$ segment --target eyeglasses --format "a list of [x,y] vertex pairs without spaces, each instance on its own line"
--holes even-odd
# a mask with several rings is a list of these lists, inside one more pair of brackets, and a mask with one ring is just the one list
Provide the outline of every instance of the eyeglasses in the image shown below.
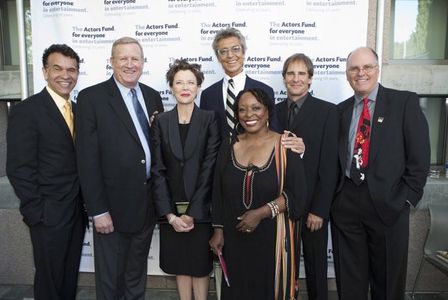
[[227,56],[230,52],[235,55],[240,54],[242,51],[242,47],[239,45],[229,48],[225,48],[219,49],[217,51],[219,55],[219,56],[223,57]]
[[352,74],[358,74],[362,71],[366,72],[364,73],[369,73],[373,72],[374,69],[378,67],[378,65],[372,65],[368,64],[361,67],[355,66],[357,67],[349,67],[347,71]]

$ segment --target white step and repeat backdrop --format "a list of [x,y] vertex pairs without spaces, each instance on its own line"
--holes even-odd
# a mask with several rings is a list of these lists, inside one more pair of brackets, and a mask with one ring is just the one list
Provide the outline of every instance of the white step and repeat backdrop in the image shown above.
[[[44,49],[53,43],[66,43],[77,51],[81,58],[80,75],[73,97],[83,88],[105,80],[112,75],[112,68],[109,60],[111,47],[114,40],[122,36],[130,36],[139,40],[143,46],[146,64],[141,81],[160,91],[166,110],[172,109],[174,102],[164,77],[170,62],[177,58],[186,58],[191,62],[200,63],[205,74],[204,89],[223,77],[222,69],[213,52],[211,45],[215,32],[229,26],[239,28],[246,37],[248,48],[246,55],[245,71],[250,76],[274,87],[276,102],[286,99],[286,91],[282,81],[281,71],[284,60],[293,53],[304,52],[314,61],[315,71],[311,91],[317,97],[336,103],[350,96],[352,92],[345,79],[345,62],[347,54],[353,49],[366,44],[367,34],[368,0],[149,0],[43,0],[31,1],[34,86],[37,92],[46,84],[40,71],[42,67],[41,57]],[[91,232],[87,232],[80,271],[93,272],[93,245]],[[158,265],[159,244],[158,231],[156,229],[148,259],[149,265],[148,274],[163,274]],[[329,252],[329,277],[334,277],[330,243]]]

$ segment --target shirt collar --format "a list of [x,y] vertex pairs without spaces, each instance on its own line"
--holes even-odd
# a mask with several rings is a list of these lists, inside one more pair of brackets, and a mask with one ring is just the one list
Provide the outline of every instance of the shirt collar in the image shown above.
[[70,101],[71,103],[70,99],[67,100],[62,97],[59,95],[53,90],[48,86],[46,86],[46,88],[48,92],[56,104],[59,110],[62,110],[64,106],[67,102],[68,101],[71,105]]
[[293,103],[295,103],[299,109],[301,108],[308,97],[309,93],[306,94],[302,97],[300,98],[296,101],[292,101],[289,97],[287,98],[288,104],[288,109],[290,108]]
[[[377,96],[379,87],[379,83],[377,83],[375,87],[368,96],[369,101],[376,101]],[[354,95],[356,104],[358,104],[362,102],[363,98],[360,96],[356,94]]]
[[129,88],[120,83],[115,77],[114,75],[113,77],[115,82],[121,93],[123,97],[126,97],[130,92],[132,88],[133,88],[138,92],[140,89],[138,82],[137,85],[133,87],[131,88]]
[[226,74],[225,75],[227,85],[230,79],[233,79],[234,83],[234,86],[242,87],[244,88],[245,81],[246,77],[246,72],[245,74],[244,70],[237,75],[233,77],[231,77]]

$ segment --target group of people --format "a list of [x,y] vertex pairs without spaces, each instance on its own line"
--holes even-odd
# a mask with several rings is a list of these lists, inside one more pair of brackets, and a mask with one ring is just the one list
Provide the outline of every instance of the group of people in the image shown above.
[[316,98],[309,93],[313,77],[313,61],[303,53],[293,54],[285,60],[282,73],[288,99],[275,105],[273,88],[246,75],[243,68],[247,47],[244,35],[236,28],[225,28],[216,33],[212,47],[224,71],[224,78],[199,93],[204,76],[200,65],[179,59],[170,64],[165,77],[177,104],[171,111],[165,113],[159,92],[140,82],[144,63],[143,48],[135,38],[123,37],[113,43],[111,53],[112,75],[110,79],[82,90],[74,104],[69,97],[79,75],[79,56],[66,44],[54,44],[45,50],[42,60],[47,87],[11,108],[7,134],[7,175],[21,203],[20,210],[30,230],[36,272],[34,286],[35,299],[75,299],[82,243],[89,216],[93,221],[96,293],[97,299],[144,299],[148,254],[155,223],[160,223],[160,267],[164,272],[175,275],[180,299],[207,300],[213,258],[220,257],[226,279],[222,281],[220,299],[297,299],[299,262],[302,242],[308,299],[328,300],[327,275],[327,250],[328,228],[331,223],[337,287],[340,300],[367,300],[369,292],[372,300],[403,299],[405,291],[410,205],[415,206],[422,196],[430,159],[428,126],[415,93],[386,88],[378,83],[379,63],[375,51],[367,47],[357,48],[347,56],[346,77],[355,95],[337,105]]

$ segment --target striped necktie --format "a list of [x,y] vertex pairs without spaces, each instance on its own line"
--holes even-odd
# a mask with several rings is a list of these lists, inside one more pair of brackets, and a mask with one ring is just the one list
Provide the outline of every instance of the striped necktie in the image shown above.
[[234,110],[234,106],[236,97],[235,93],[236,93],[233,79],[229,79],[231,80],[228,80],[228,84],[226,102],[226,115],[227,127],[229,131],[229,135],[231,136],[236,124],[236,119]]

